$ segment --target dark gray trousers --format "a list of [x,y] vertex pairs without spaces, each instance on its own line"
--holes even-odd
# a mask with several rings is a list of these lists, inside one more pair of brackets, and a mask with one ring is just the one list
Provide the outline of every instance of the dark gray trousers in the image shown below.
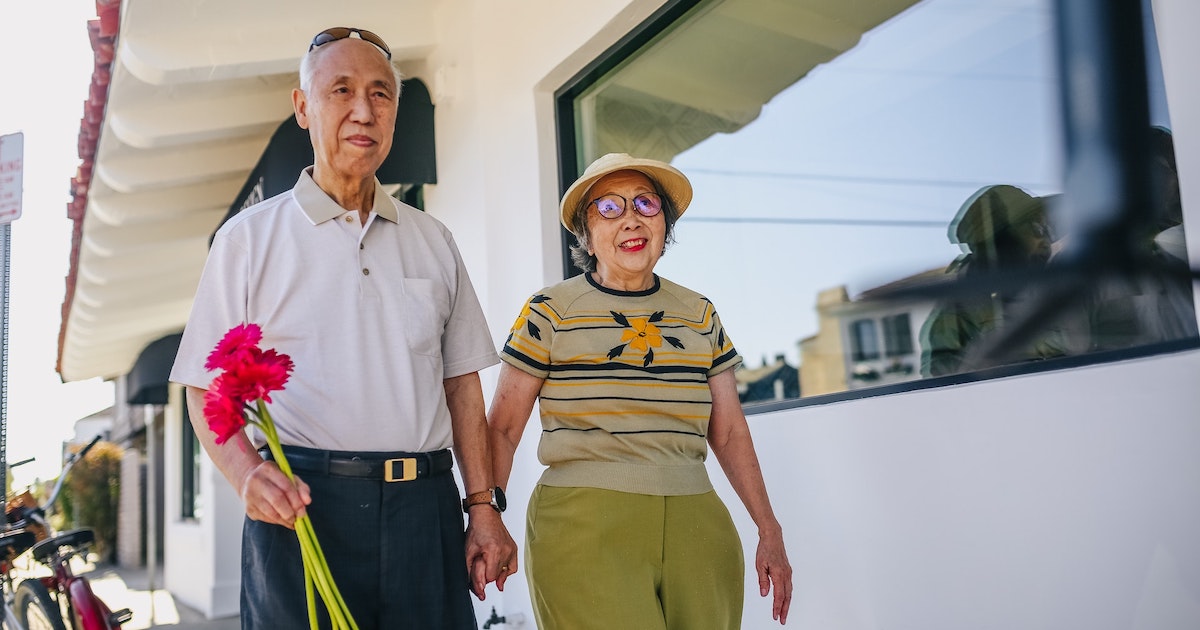
[[[466,570],[464,521],[458,487],[451,472],[407,482],[388,483],[381,480],[337,477],[297,471],[297,475],[311,486],[313,500],[307,511],[338,587],[361,630],[404,628],[471,630],[477,629]],[[248,519],[244,522],[242,548],[241,615],[243,630],[308,629],[303,570],[298,541],[293,530]],[[315,595],[322,629],[331,627],[319,595]]]

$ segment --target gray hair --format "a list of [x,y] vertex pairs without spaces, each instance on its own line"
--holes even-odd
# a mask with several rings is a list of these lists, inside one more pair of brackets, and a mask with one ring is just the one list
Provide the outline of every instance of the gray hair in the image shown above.
[[[573,215],[573,224],[579,227],[581,233],[575,234],[576,244],[570,247],[570,253],[573,264],[585,273],[591,273],[596,270],[597,260],[596,256],[589,252],[590,246],[590,234],[587,220],[592,201],[585,193],[575,209]],[[664,217],[666,227],[663,254],[668,247],[675,242],[674,226],[680,215],[673,200],[665,193],[657,181],[652,177],[646,175],[662,201],[662,213]]]
[[[316,67],[316,62],[322,53],[323,49],[327,48],[328,44],[314,48],[302,57],[299,67],[299,86],[301,91],[307,94],[312,82]],[[399,69],[395,64],[388,60],[388,65],[392,72],[397,88],[397,98],[399,98],[402,87],[403,76]]]

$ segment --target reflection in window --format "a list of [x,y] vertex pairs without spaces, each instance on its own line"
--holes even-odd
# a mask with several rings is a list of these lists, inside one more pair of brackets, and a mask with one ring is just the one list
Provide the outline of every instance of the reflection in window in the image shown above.
[[[863,3],[803,3],[703,0],[640,48],[608,61],[614,69],[563,97],[574,119],[573,162],[581,169],[601,154],[617,151],[669,161],[690,177],[695,189],[694,201],[676,227],[677,242],[657,265],[657,273],[709,297],[745,361],[738,385],[747,392],[783,364],[797,370],[797,396],[811,396],[990,367],[971,355],[978,339],[1001,328],[1032,297],[1030,291],[982,291],[969,298],[880,301],[875,296],[915,283],[974,275],[986,270],[1050,266],[1070,234],[1054,234],[1052,218],[1060,200],[1063,163],[1051,0],[898,0]],[[1158,282],[1105,286],[1008,359],[1015,364],[1197,336],[1190,286]],[[1186,260],[1173,152],[1160,152],[1154,166],[1165,193],[1152,230],[1141,236],[1147,251],[1162,260]],[[1154,57],[1149,65],[1153,122],[1170,138],[1161,73]],[[1150,52],[1156,56],[1156,38],[1149,32]]]
[[898,315],[883,317],[882,322],[884,334],[885,355],[889,358],[911,355],[913,351],[912,334],[908,313],[902,313]]
[[875,360],[879,355],[876,329],[874,320],[858,320],[850,323],[851,356],[854,361]]

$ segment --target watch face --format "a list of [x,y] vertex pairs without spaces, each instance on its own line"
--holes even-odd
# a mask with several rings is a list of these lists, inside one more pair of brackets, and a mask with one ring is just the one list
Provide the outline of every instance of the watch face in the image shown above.
[[507,504],[506,497],[503,491],[500,487],[495,487],[493,494],[494,501],[496,506],[501,512],[505,511]]

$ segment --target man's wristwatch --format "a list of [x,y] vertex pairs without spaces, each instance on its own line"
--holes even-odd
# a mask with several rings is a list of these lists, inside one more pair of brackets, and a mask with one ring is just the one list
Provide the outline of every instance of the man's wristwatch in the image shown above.
[[492,489],[470,494],[462,500],[463,511],[468,512],[470,507],[476,505],[489,505],[498,512],[504,512],[506,508],[506,498],[503,491],[499,486]]

